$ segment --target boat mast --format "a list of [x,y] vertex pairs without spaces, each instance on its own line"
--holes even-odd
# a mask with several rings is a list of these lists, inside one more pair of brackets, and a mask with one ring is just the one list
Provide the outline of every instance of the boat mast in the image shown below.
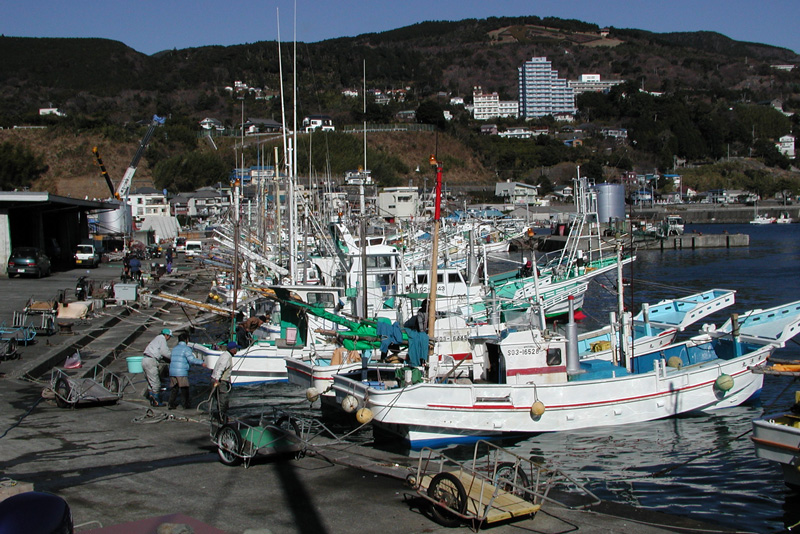
[[429,159],[430,164],[436,168],[436,181],[434,215],[434,226],[431,257],[431,262],[429,284],[430,285],[428,307],[428,335],[430,339],[433,339],[435,331],[436,307],[436,299],[438,276],[438,251],[441,208],[442,168],[442,163],[436,160],[436,155],[431,155]]

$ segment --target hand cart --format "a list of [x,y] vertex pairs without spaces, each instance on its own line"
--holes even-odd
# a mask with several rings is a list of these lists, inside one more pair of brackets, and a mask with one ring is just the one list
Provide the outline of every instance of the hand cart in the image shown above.
[[564,505],[548,495],[556,485],[577,489],[592,499],[591,505],[601,501],[575,480],[557,469],[548,469],[533,461],[522,457],[489,442],[481,440],[476,443],[472,461],[459,461],[446,456],[444,452],[426,448],[421,450],[416,474],[411,475],[408,481],[421,497],[429,501],[431,517],[442,526],[455,527],[469,521],[477,531],[483,524],[533,516],[546,501]]
[[123,378],[99,365],[94,367],[93,378],[78,378],[72,377],[62,369],[54,368],[51,373],[50,386],[55,395],[57,405],[62,408],[73,407],[79,404],[116,402],[123,396],[123,392],[128,385],[133,386],[128,377]]
[[243,464],[245,468],[249,467],[251,460],[257,455],[272,455],[299,458],[304,456],[312,440],[321,435],[338,440],[333,432],[321,422],[315,419],[293,415],[281,410],[274,410],[271,415],[262,414],[256,422],[233,418],[221,425],[211,412],[211,435],[213,443],[217,448],[220,462],[230,467]]

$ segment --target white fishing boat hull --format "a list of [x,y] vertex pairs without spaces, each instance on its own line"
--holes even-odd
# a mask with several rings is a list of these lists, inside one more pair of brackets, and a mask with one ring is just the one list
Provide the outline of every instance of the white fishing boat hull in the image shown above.
[[753,433],[752,440],[754,444],[757,457],[777,462],[781,465],[786,485],[795,490],[800,492],[800,417],[780,414],[767,417],[753,421]]
[[[349,395],[372,412],[374,426],[401,436],[415,447],[474,440],[480,437],[565,431],[601,426],[615,426],[659,419],[694,411],[706,411],[739,405],[760,391],[764,376],[750,372],[747,367],[762,364],[773,350],[773,346],[763,346],[745,355],[726,360],[714,359],[678,369],[667,366],[665,360],[656,360],[653,372],[615,376],[612,370],[608,376],[592,380],[576,380],[563,383],[548,383],[548,374],[531,375],[528,383],[502,384],[421,383],[397,389],[380,389],[339,375],[334,378],[334,391],[340,405]],[[732,388],[723,392],[714,384],[724,373],[733,379]],[[533,415],[532,407],[539,400],[546,410],[539,416]]]
[[[261,383],[282,382],[288,382],[288,375],[285,360],[290,359],[298,359],[310,356],[310,349],[305,346],[296,347],[288,346],[279,346],[273,342],[262,341],[240,350],[232,358],[231,384],[236,386]],[[223,351],[199,344],[190,344],[196,355],[203,359],[208,368],[213,369]]]

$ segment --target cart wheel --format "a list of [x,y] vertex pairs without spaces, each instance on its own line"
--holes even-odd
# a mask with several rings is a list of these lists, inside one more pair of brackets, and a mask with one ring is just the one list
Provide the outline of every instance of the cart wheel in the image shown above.
[[71,390],[70,386],[67,380],[61,377],[57,382],[55,387],[56,401],[58,407],[62,408],[66,408],[70,406],[68,400],[70,396]]
[[240,454],[242,446],[242,439],[237,429],[230,425],[226,425],[221,428],[217,434],[218,455],[220,460],[224,465],[231,466],[239,465],[242,461]]
[[278,419],[275,425],[285,431],[290,431],[294,432],[297,437],[301,439],[301,433],[299,428],[295,420],[288,416],[283,416]]
[[19,354],[17,351],[17,341],[15,338],[11,338],[6,342],[4,358],[9,359],[15,359],[19,358]]
[[519,490],[520,487],[528,488],[529,484],[527,476],[521,467],[516,467],[514,463],[508,462],[503,462],[498,464],[494,480],[494,485],[506,492],[522,496],[526,493]]
[[463,520],[458,514],[463,516],[467,505],[467,498],[465,490],[460,480],[454,474],[447,472],[443,472],[436,475],[431,482],[427,492],[429,497],[434,500],[431,512],[434,520],[441,525],[445,527],[456,527],[460,526]]
[[120,394],[120,383],[119,378],[112,374],[106,374],[103,381],[103,387],[113,394]]

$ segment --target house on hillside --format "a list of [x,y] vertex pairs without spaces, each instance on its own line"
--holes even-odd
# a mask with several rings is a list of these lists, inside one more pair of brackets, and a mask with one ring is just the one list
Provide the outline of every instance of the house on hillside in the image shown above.
[[791,135],[785,135],[780,138],[776,146],[781,153],[782,154],[791,159],[794,159],[796,155],[795,148],[795,137]]
[[199,122],[200,126],[205,130],[213,130],[220,131],[224,130],[224,126],[222,122],[217,119],[208,117]]
[[248,118],[246,125],[246,129],[248,133],[278,133],[282,131],[283,127],[281,123],[272,119],[260,118]]
[[302,126],[307,133],[309,133],[319,129],[324,132],[331,132],[336,131],[331,117],[327,115],[311,115],[304,118],[302,122]]

